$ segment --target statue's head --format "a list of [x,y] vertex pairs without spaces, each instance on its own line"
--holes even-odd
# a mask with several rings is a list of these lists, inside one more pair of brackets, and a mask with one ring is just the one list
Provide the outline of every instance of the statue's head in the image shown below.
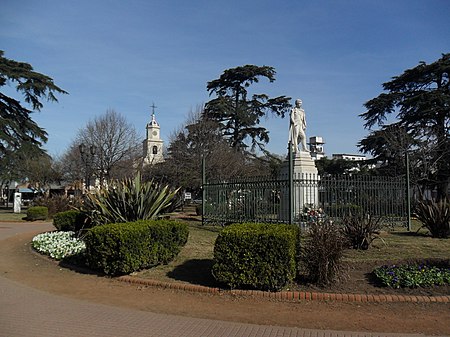
[[301,99],[297,99],[295,102],[296,106],[298,106],[298,107],[302,105],[302,100]]

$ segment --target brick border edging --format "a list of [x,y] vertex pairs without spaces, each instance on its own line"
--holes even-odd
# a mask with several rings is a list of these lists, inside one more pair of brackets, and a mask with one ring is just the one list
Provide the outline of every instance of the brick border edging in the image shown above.
[[144,279],[125,275],[116,278],[118,281],[146,286],[157,287],[176,290],[213,294],[220,294],[243,295],[289,301],[313,300],[326,301],[353,302],[393,302],[450,303],[450,296],[421,296],[411,295],[359,294],[326,293],[316,292],[290,291],[273,292],[254,290],[227,290],[215,287],[211,287],[173,282],[166,282],[149,279]]

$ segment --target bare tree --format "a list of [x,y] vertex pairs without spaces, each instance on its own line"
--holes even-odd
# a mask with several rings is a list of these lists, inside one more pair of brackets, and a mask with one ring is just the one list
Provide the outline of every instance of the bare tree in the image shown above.
[[[95,118],[87,123],[86,127],[78,131],[76,138],[63,158],[66,158],[64,166],[70,170],[73,178],[78,175],[80,166],[83,168],[83,173],[89,166],[93,175],[99,179],[100,183],[111,179],[115,179],[130,175],[136,171],[139,165],[142,155],[142,146],[137,135],[135,128],[119,113],[109,108],[105,114]],[[83,162],[79,148],[82,143],[88,158]],[[86,164],[86,160],[90,161],[89,165]]]

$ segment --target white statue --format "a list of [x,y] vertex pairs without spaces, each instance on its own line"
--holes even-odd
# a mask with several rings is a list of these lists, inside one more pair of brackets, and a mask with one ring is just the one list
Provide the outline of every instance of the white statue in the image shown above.
[[295,106],[291,109],[290,118],[289,140],[293,147],[294,153],[297,153],[299,149],[299,142],[301,146],[300,151],[309,152],[307,148],[306,141],[306,135],[305,131],[306,127],[306,118],[304,109],[302,107],[302,102],[300,98],[295,101]]

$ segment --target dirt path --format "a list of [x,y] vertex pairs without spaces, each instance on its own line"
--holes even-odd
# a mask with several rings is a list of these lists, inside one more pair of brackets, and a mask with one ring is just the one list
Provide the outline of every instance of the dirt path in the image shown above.
[[315,329],[409,333],[423,333],[431,335],[450,335],[450,305],[433,303],[350,303],[309,301],[295,302],[281,302],[262,298],[236,297],[229,295],[211,295],[142,287],[123,283],[113,279],[78,273],[60,266],[56,263],[32,252],[29,243],[33,235],[29,233],[16,235],[0,242],[0,272],[2,276],[54,294],[105,304],[161,313],[167,313],[193,317],[216,319],[249,323],[288,326]]

